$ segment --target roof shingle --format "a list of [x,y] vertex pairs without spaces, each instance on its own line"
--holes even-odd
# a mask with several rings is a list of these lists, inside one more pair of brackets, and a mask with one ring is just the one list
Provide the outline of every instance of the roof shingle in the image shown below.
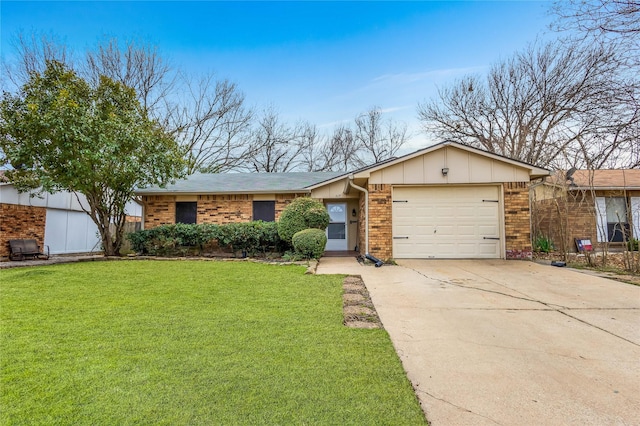
[[231,193],[262,193],[307,192],[307,187],[344,174],[344,172],[290,172],[288,173],[236,173],[210,174],[196,173],[163,188],[157,186],[139,189],[135,193],[140,194],[186,193],[210,194]]

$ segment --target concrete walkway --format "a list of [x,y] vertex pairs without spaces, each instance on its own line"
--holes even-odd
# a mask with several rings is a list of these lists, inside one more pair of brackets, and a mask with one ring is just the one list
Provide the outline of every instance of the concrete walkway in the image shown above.
[[108,260],[103,254],[81,254],[79,255],[63,255],[59,256],[53,255],[47,260],[37,259],[31,259],[20,261],[6,261],[0,262],[0,269],[8,269],[24,267],[43,266],[55,264],[72,263],[91,261],[97,261]]
[[640,425],[640,287],[564,269],[522,261],[483,260],[403,260],[396,266],[361,266],[352,258],[322,258],[316,273],[325,274],[337,273],[361,275],[430,422],[435,425]]

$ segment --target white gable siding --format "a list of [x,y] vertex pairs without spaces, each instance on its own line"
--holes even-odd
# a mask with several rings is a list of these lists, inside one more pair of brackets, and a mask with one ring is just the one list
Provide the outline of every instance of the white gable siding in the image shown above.
[[[528,170],[524,168],[453,147],[446,147],[379,170],[372,172],[369,180],[369,184],[459,184],[513,182],[529,182],[530,178]],[[446,177],[442,173],[442,168],[449,168]]]

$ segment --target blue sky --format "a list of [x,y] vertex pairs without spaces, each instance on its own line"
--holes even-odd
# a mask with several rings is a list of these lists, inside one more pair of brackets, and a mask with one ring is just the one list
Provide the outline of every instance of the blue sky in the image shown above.
[[444,86],[466,73],[484,73],[490,64],[511,54],[537,38],[556,37],[547,30],[550,21],[548,1],[398,2],[128,2],[39,2],[3,0],[0,4],[2,57],[10,60],[12,54],[11,39],[18,31],[54,34],[72,47],[79,49],[89,48],[105,37],[142,39],[157,45],[162,55],[176,65],[195,75],[210,70],[237,83],[251,105],[259,107],[272,103],[286,120],[305,119],[328,131],[339,122],[349,121],[372,106],[379,106],[395,119],[405,121],[414,133],[409,150],[431,144],[420,131],[415,109],[418,103],[434,96],[437,88]]

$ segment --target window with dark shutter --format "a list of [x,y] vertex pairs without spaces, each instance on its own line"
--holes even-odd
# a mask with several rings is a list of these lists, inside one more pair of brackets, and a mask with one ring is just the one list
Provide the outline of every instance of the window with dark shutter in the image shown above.
[[268,222],[272,222],[275,221],[275,201],[253,201],[253,220],[255,221],[260,220]]
[[197,216],[197,202],[176,202],[176,218],[175,222],[185,224],[195,224]]

